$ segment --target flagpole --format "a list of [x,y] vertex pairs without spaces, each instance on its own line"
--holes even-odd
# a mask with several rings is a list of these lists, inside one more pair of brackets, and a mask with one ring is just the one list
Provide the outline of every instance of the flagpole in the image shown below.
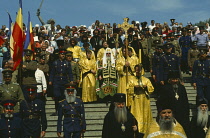
[[[12,25],[11,27],[12,23],[11,16],[8,10],[6,10],[7,13],[9,17],[9,26],[10,36],[9,37],[11,38],[12,29]],[[9,47],[14,53],[14,50],[11,46],[10,44]],[[10,55],[11,57],[12,59],[12,54]]]
[[19,0],[19,9],[17,14],[15,24],[14,22],[12,33],[12,37],[14,42],[12,43],[14,50],[13,58],[14,64],[13,70],[16,71],[14,70],[18,69],[18,82],[21,86],[22,84],[22,65],[23,51],[24,35],[23,37],[24,33],[23,28],[23,23],[22,6],[22,0]]

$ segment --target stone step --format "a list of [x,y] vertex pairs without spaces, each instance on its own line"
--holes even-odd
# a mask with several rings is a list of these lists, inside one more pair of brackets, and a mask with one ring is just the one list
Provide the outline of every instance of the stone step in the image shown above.
[[[108,112],[109,110],[109,108],[85,108],[85,112]],[[55,109],[51,108],[46,108],[46,112],[47,114],[52,113],[56,112],[55,111]]]
[[[58,136],[57,136],[57,132],[49,132],[49,131],[46,131],[45,138],[58,138]],[[63,133],[62,134],[63,134]],[[62,135],[63,136],[63,135]]]
[[[109,110],[110,103],[108,106],[104,103],[86,103],[84,104],[85,108],[85,113],[86,118],[87,130],[85,134],[84,135],[85,138],[101,138],[102,132],[103,121],[105,116]],[[47,97],[46,106],[46,110],[48,123],[48,127],[47,132],[45,137],[48,138],[56,138],[57,136],[56,132],[57,128],[57,116],[50,116],[51,113],[55,112],[55,109],[54,102],[51,97]],[[185,83],[184,85],[187,91],[188,101],[189,99],[190,113],[190,119],[196,110],[195,100],[196,98],[196,89],[195,91],[191,84],[192,83]],[[156,98],[150,98],[150,102],[152,113],[153,118],[155,119],[157,115],[156,100]]]
[[[92,112],[87,112],[85,115],[86,119],[88,123],[86,124],[100,124],[98,123],[102,124],[100,123],[104,121],[103,120],[104,118],[107,113],[108,112],[98,112],[94,113]],[[190,103],[189,107],[190,105],[190,116],[192,116],[192,115],[195,111],[196,109],[196,105],[191,105]],[[156,106],[151,106],[151,110],[152,110],[153,117],[156,117],[157,113],[157,109]],[[53,122],[51,121],[57,121],[57,116],[53,116],[47,115],[47,120]],[[97,122],[99,119],[101,122]],[[50,124],[53,125],[52,123]]]
[[184,86],[187,87],[193,87],[191,83],[184,83]]
[[[190,96],[189,98],[188,96],[188,101],[191,102],[191,101],[195,101],[196,97],[197,96]],[[150,99],[151,104],[152,103],[154,103],[158,100],[154,99]]]
[[[195,105],[196,103],[195,99],[193,100],[189,100],[189,104],[191,104]],[[151,101],[150,104],[152,106],[156,106],[156,105],[155,101]]]
[[190,88],[190,87],[186,89],[187,93],[194,93],[192,92],[196,93],[196,90],[194,88]]
[[[97,124],[93,125],[87,124],[86,127],[87,132],[91,130],[94,131],[92,130],[98,131],[102,130],[102,126],[103,127],[101,124]],[[53,127],[49,127],[48,126],[47,131],[57,131],[57,126]]]
[[[102,125],[104,121],[105,120],[96,120],[90,119],[92,120],[86,119],[86,124],[93,125],[100,125],[98,124]],[[50,127],[55,126],[57,127],[57,120],[49,120],[51,121],[48,120],[47,124],[48,122],[48,126],[52,126]]]
[[[88,131],[90,132],[85,132],[84,135],[85,137],[94,138],[101,138],[102,132],[100,131]],[[56,131],[50,132],[51,131],[46,131],[45,138],[57,138],[57,132]],[[60,134],[63,136],[63,133]]]
[[[84,104],[84,107],[87,108],[106,108],[110,106],[110,104],[108,104],[108,106],[104,103],[96,103],[92,104],[93,103],[89,104]],[[46,108],[54,109],[55,107],[55,105],[53,104],[46,104]]]
[[190,97],[196,97],[198,95],[195,93],[187,93],[187,96]]
[[52,100],[47,100],[46,103],[48,105],[54,105],[56,103]]
[[[86,119],[93,119],[97,120],[104,119],[105,116],[107,112],[99,112],[93,113],[92,111],[92,114],[90,114],[86,113],[85,116]],[[57,120],[58,117],[56,116],[47,116],[47,120]]]

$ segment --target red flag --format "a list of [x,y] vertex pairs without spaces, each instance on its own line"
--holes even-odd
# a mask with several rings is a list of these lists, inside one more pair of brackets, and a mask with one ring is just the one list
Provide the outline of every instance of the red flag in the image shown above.
[[21,0],[19,1],[20,3],[20,7],[17,15],[15,24],[14,25],[12,35],[14,40],[13,44],[14,48],[14,52],[13,57],[14,65],[13,70],[17,70],[16,69],[20,64],[22,60],[23,48],[23,40],[24,42],[23,33],[23,23],[22,8],[22,2]]
[[3,43],[4,44],[5,41],[4,40],[0,35],[0,47]]

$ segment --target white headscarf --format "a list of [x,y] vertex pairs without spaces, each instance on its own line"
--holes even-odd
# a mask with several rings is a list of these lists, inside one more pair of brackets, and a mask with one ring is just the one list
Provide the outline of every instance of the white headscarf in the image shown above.
[[109,53],[111,53],[110,58],[111,56],[111,66],[114,67],[115,67],[115,60],[113,55],[112,50],[111,48],[106,48],[106,51],[104,52],[103,61],[103,68],[106,68],[107,66],[107,58],[106,54]]

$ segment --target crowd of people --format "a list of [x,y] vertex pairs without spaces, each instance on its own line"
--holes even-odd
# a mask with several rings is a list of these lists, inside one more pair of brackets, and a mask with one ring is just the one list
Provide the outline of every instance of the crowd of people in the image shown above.
[[[171,18],[170,23],[165,22],[161,24],[151,20],[151,25],[146,22],[132,21],[129,25],[129,18],[125,18],[122,25],[103,23],[97,20],[89,28],[85,25],[77,26],[68,26],[62,27],[51,18],[46,24],[42,21],[38,13],[38,16],[41,21],[42,25],[36,24],[33,28],[33,36],[34,40],[33,49],[24,49],[24,56],[21,65],[13,71],[14,63],[10,53],[12,49],[10,47],[10,30],[4,24],[0,30],[0,35],[5,41],[0,47],[0,60],[2,69],[0,90],[1,111],[2,115],[0,121],[3,127],[0,131],[0,136],[7,137],[44,137],[47,129],[47,123],[45,107],[46,101],[46,96],[52,97],[55,102],[55,112],[51,116],[58,116],[57,129],[57,136],[61,137],[63,132],[66,138],[72,137],[78,138],[85,133],[86,127],[84,103],[111,102],[110,109],[105,118],[102,133],[102,138],[138,138],[142,137],[149,138],[167,137],[182,138],[204,138],[210,135],[208,131],[210,123],[208,112],[208,108],[210,100],[210,60],[208,59],[210,42],[210,28],[208,23],[204,26],[194,26],[189,21],[186,27]],[[189,114],[189,104],[186,90],[184,86],[183,73],[189,74],[192,78],[192,85],[197,91],[196,104],[197,112],[190,121]],[[153,93],[157,99],[157,104],[158,114],[156,120],[153,120],[150,104],[150,97]],[[144,76],[145,72],[151,73],[151,79]],[[28,29],[24,26],[24,33]]]

